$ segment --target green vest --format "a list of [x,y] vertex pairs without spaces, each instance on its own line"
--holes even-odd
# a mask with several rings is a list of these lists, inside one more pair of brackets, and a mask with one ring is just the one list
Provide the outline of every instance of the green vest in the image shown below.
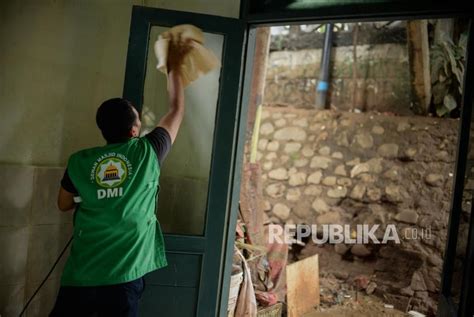
[[83,150],[72,155],[68,163],[68,173],[82,200],[79,204],[75,213],[74,234],[71,251],[63,272],[61,284],[68,286],[94,286],[124,283],[141,277],[147,273],[167,265],[162,234],[155,213],[157,198],[160,169],[155,151],[146,138],[134,138],[126,142]]

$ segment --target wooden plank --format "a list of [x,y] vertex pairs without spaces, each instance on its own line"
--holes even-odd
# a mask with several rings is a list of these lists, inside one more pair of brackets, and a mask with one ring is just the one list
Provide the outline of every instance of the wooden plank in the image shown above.
[[413,90],[413,108],[415,113],[424,115],[428,113],[429,108],[431,101],[431,84],[430,67],[429,50],[427,20],[420,20],[418,21],[407,21],[407,30],[409,61],[411,79]]
[[287,266],[286,272],[287,274],[287,297],[288,317],[300,317],[314,309],[314,307],[319,305],[320,301],[319,274],[319,265],[318,256],[317,254],[300,261],[299,261]]

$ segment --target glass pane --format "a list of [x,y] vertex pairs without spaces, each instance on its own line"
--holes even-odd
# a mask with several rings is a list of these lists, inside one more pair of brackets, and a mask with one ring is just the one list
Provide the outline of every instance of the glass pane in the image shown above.
[[469,226],[474,195],[474,136],[474,111],[471,119],[470,136],[467,162],[465,178],[462,209],[460,219],[456,249],[456,256],[454,260],[454,267],[452,279],[452,287],[451,289],[453,301],[457,307],[459,306],[463,279],[464,266],[466,258],[466,254],[468,241]]
[[[220,71],[217,69],[200,78],[185,88],[185,117],[177,138],[171,150],[163,164],[160,179],[160,189],[158,207],[158,218],[165,233],[197,235],[202,235],[204,229],[213,141],[213,137],[218,96]],[[147,67],[144,91],[144,102],[142,114],[142,121],[143,133],[150,131],[155,127],[159,120],[168,111],[168,101],[166,76],[156,69],[157,60],[154,54],[153,46],[159,34],[167,30],[167,28],[154,26],[151,30],[147,62]],[[223,35],[205,33],[205,46],[213,51],[216,56],[221,60],[223,43]]]

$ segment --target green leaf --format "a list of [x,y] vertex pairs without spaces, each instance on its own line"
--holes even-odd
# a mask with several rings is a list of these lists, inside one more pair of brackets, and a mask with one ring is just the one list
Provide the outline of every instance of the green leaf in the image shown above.
[[436,113],[438,117],[443,117],[448,111],[445,106],[441,104],[442,105],[436,105]]
[[456,109],[457,105],[457,103],[455,99],[451,94],[447,94],[444,98],[443,103],[446,108],[447,108],[448,112],[450,112],[455,109]]

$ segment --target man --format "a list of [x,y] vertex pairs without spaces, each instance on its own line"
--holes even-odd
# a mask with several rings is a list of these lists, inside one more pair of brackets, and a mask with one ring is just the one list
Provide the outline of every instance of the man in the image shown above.
[[58,208],[64,212],[75,208],[74,233],[70,255],[65,266],[56,303],[50,316],[138,316],[138,302],[144,289],[143,275],[167,265],[162,234],[155,214],[156,200],[161,165],[176,137],[184,115],[184,94],[180,71],[180,66],[183,58],[191,48],[185,46],[173,49],[173,54],[168,55],[168,89],[170,109],[160,121],[155,129],[144,137],[139,137],[141,125],[140,116],[130,102],[124,99],[116,98],[105,101],[97,110],[96,121],[108,145],[79,151],[70,157],[66,171],[61,183],[58,199]]

